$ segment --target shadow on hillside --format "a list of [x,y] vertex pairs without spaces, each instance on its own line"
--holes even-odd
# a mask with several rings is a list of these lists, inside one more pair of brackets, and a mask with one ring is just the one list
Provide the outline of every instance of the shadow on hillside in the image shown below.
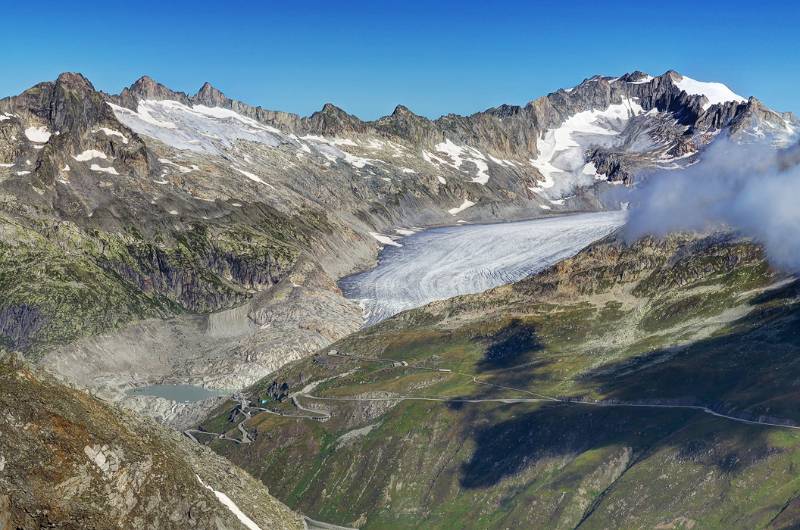
[[[544,350],[544,346],[540,340],[534,327],[515,318],[495,334],[475,337],[474,341],[484,346],[484,356],[474,367],[475,373],[484,381],[497,385],[519,388],[528,387],[532,382],[548,380],[550,376],[546,368],[554,362],[550,359],[542,358],[537,355]],[[500,395],[508,395],[507,391],[487,385],[477,386],[472,395],[464,397],[475,398],[488,398]]]
[[515,319],[498,332],[489,336],[484,336],[474,339],[486,344],[484,357],[476,366],[478,373],[507,368],[532,361],[536,352],[543,351],[543,345],[539,340],[534,327]]
[[[485,488],[524,471],[547,458],[573,457],[590,450],[616,445],[629,447],[637,454],[652,453],[666,446],[677,448],[677,458],[713,468],[720,472],[731,473],[760,460],[778,449],[770,447],[764,436],[776,427],[745,424],[713,417],[698,410],[608,407],[571,403],[567,404],[521,405],[476,408],[462,407],[463,422],[476,447],[470,459],[462,465],[460,481],[464,488]],[[633,359],[603,366],[585,376],[584,383],[597,389],[610,399],[629,402],[651,401],[664,403],[699,404],[746,418],[765,416],[800,422],[796,404],[800,397],[800,304],[796,301],[800,288],[800,283],[796,282],[758,297],[757,303],[763,304],[735,323],[728,334],[701,340],[686,348],[675,350],[657,350]],[[516,370],[513,377],[530,382],[533,368]]]

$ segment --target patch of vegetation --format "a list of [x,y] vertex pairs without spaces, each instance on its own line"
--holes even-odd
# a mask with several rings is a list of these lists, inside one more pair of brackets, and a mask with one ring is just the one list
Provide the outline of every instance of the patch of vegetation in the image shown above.
[[[629,278],[629,283],[611,282],[626,294],[615,300],[595,278],[595,269],[576,256],[567,275],[581,290],[560,284],[550,271],[543,273],[544,291],[533,278],[494,300],[490,318],[471,297],[460,297],[445,313],[423,308],[364,330],[332,346],[350,357],[320,355],[285,366],[274,376],[297,391],[305,382],[357,370],[346,377],[335,377],[318,386],[314,395],[344,397],[367,395],[442,397],[446,402],[409,400],[396,402],[325,401],[332,418],[326,422],[271,417],[258,420],[259,435],[254,449],[214,445],[241,465],[256,472],[278,496],[299,509],[337,523],[368,528],[462,528],[687,527],[704,528],[763,527],[780,514],[789,522],[797,519],[783,508],[798,503],[796,467],[800,457],[800,433],[777,427],[739,423],[686,408],[611,407],[603,404],[538,402],[514,403],[464,401],[542,396],[659,404],[700,404],[745,418],[776,418],[797,421],[796,359],[800,357],[800,309],[797,284],[759,294],[774,278],[754,247],[724,241],[704,244],[681,242],[661,247],[653,243],[638,250],[610,251],[595,248],[586,259],[605,274]],[[368,433],[337,444],[344,434],[371,425]],[[734,308],[743,309],[735,321],[714,320]],[[633,275],[636,252],[642,252],[642,264]]]

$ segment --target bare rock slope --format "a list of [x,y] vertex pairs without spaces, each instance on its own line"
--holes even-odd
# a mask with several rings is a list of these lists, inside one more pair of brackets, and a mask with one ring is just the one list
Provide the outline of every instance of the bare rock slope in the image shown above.
[[0,361],[0,405],[3,411],[0,421],[0,527],[27,529],[50,527],[85,529],[129,528],[268,529],[300,529],[304,527],[301,517],[270,496],[264,486],[228,462],[171,430],[112,407],[82,392],[62,385],[47,376],[32,370],[15,356],[4,356]]

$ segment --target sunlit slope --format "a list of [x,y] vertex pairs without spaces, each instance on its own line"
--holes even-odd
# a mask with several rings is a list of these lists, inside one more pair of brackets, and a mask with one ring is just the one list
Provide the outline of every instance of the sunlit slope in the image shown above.
[[137,529],[244,529],[244,517],[254,524],[248,528],[277,529],[303,529],[302,518],[269,495],[263,485],[225,460],[171,430],[130,413],[120,411],[85,393],[66,386],[28,367],[17,358],[0,352],[0,486],[0,528]]
[[333,345],[337,355],[326,352],[289,366],[251,390],[250,420],[226,405],[202,427],[239,437],[239,423],[253,443],[212,440],[212,447],[260,477],[281,500],[331,521],[368,528],[450,528],[695,527],[748,528],[766,526],[784,527],[796,520],[794,504],[800,484],[793,469],[800,456],[795,361],[800,348],[797,282],[770,271],[759,249],[747,242],[716,236],[703,238],[673,237],[664,242],[643,241],[629,248],[614,241],[604,241],[533,278],[477,296],[460,297],[401,314]]

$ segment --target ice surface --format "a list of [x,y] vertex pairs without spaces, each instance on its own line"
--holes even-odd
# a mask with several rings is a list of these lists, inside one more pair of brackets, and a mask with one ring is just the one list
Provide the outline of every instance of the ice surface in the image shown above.
[[597,175],[594,166],[585,162],[585,151],[590,146],[611,146],[617,142],[620,134],[626,127],[630,118],[643,112],[642,107],[632,99],[627,99],[619,104],[613,104],[603,110],[590,110],[574,114],[557,127],[546,131],[537,140],[537,157],[529,161],[543,175],[544,181],[531,190],[547,198],[556,199],[573,192],[576,187],[591,184]]
[[[274,127],[268,126],[229,109],[199,105],[188,106],[176,101],[164,100],[145,100],[139,102],[136,111],[109,103],[117,119],[136,132],[156,139],[177,149],[216,155],[220,155],[233,148],[234,144],[240,140],[253,142],[274,148],[286,143],[295,147],[299,153],[316,154],[332,163],[344,162],[359,170],[382,161],[361,157],[342,150],[338,146],[357,147],[357,143],[351,139],[309,135],[299,138],[293,134],[285,134]],[[264,182],[252,173],[233,168],[258,182]]]
[[576,253],[589,244],[609,234],[624,223],[626,213],[619,211],[553,217],[528,221],[482,225],[468,225],[431,229],[403,238],[401,247],[386,247],[381,253],[379,265],[374,269],[343,279],[340,284],[347,298],[362,300],[368,324],[373,324],[405,310],[421,306],[433,301],[469,293],[474,293],[522,279]]
[[709,101],[703,106],[704,110],[715,104],[722,103],[729,101],[746,102],[746,98],[736,94],[725,85],[721,83],[711,82],[702,82],[683,76],[680,81],[674,83],[680,89],[691,95],[704,95]]
[[246,140],[260,143],[275,147],[281,144],[281,137],[277,130],[227,109],[205,107],[200,104],[190,107],[179,102],[166,100],[162,101],[145,100],[139,102],[136,112],[109,103],[118,119],[127,126],[138,133],[155,138],[168,145],[180,149],[212,154],[218,154],[223,150],[232,146],[236,140]]

